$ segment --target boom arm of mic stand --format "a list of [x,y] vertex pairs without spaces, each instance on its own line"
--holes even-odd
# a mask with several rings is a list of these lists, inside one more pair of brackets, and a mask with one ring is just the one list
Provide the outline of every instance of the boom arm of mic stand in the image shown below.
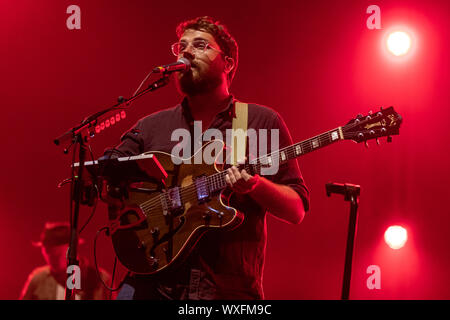
[[55,145],[59,145],[63,142],[70,140],[74,143],[74,138],[80,133],[87,129],[91,128],[97,124],[99,118],[103,115],[109,112],[119,109],[124,109],[128,107],[133,101],[139,98],[145,94],[149,92],[154,91],[168,84],[170,80],[168,74],[163,74],[162,77],[151,84],[145,89],[139,92],[130,98],[129,99],[119,98],[119,102],[113,106],[87,117],[78,125],[72,128],[55,139],[54,140]]

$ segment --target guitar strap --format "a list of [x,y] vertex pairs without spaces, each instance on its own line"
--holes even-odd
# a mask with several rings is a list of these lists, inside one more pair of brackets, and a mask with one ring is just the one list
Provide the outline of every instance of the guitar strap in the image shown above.
[[246,153],[247,134],[248,118],[248,104],[236,101],[235,104],[235,116],[232,121],[232,137],[231,139],[232,165],[238,164],[238,161],[243,161],[245,157]]

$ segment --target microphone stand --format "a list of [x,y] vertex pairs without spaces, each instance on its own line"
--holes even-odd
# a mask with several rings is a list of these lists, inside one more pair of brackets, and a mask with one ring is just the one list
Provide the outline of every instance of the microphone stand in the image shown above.
[[360,194],[360,186],[358,185],[349,184],[327,183],[326,186],[326,192],[328,197],[330,197],[332,193],[343,194],[344,196],[344,200],[350,202],[350,212],[348,229],[347,244],[346,248],[344,272],[343,283],[341,295],[341,300],[348,300],[349,298],[351,278],[354,244],[356,236],[357,220],[357,212],[359,200],[358,198]]
[[[68,270],[70,266],[78,266],[77,254],[78,242],[78,225],[79,211],[82,195],[82,182],[86,152],[86,148],[89,138],[94,136],[94,131],[91,129],[96,126],[99,121],[100,117],[112,111],[119,109],[126,109],[135,100],[147,93],[163,87],[169,83],[169,73],[164,73],[161,78],[152,83],[145,89],[128,99],[124,99],[123,97],[119,97],[117,104],[104,110],[87,117],[78,125],[70,129],[55,139],[54,142],[57,146],[66,141],[70,141],[70,146],[63,150],[66,155],[69,149],[72,145],[78,146],[79,152],[79,164],[76,177],[72,177],[72,181],[70,211],[70,241],[67,254]],[[74,300],[75,296],[73,286],[67,285],[71,276],[68,273],[68,278],[66,283],[65,296],[65,300]],[[73,211],[71,205],[74,204]],[[76,152],[76,146],[73,151]],[[74,163],[71,164],[73,169]]]

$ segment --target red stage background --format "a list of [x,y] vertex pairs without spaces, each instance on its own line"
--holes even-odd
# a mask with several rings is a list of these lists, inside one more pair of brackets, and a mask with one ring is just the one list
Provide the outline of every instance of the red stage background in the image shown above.
[[[157,65],[174,61],[169,45],[176,41],[174,29],[181,20],[207,14],[225,23],[238,42],[240,51],[239,67],[231,90],[238,99],[271,106],[283,116],[296,142],[344,124],[358,114],[393,105],[404,119],[399,136],[395,136],[392,143],[378,146],[373,142],[369,148],[345,141],[299,158],[300,167],[311,193],[311,209],[300,226],[287,225],[269,216],[267,253],[264,280],[266,299],[340,299],[348,221],[348,203],[340,196],[326,197],[324,184],[328,182],[347,182],[362,185],[350,299],[449,299],[450,241],[450,212],[447,204],[449,186],[449,58],[450,2],[446,1],[190,1],[97,0],[45,1],[18,0],[0,2],[1,129],[0,186],[0,299],[17,299],[30,270],[44,263],[38,249],[31,246],[31,241],[37,240],[45,221],[67,221],[69,210],[69,187],[57,188],[57,184],[70,175],[70,157],[52,143],[54,138],[89,115],[115,103],[117,96],[130,96],[150,69]],[[104,149],[117,143],[121,134],[143,116],[179,102],[180,97],[172,85],[138,100],[127,114],[127,118],[94,138],[91,143],[95,156],[101,155]],[[414,49],[405,59],[394,59],[385,52],[382,42],[389,28],[400,25],[414,34]],[[383,232],[391,224],[401,224],[409,231],[409,240],[404,248],[394,251],[383,242]],[[91,223],[82,235],[87,241],[80,251],[92,258],[95,231],[106,223],[106,206],[101,203]],[[74,4],[81,8],[81,30],[70,30],[66,27],[67,7]],[[369,30],[366,25],[368,5],[377,4],[381,10],[381,30]],[[113,254],[109,239],[99,241],[100,265],[111,271]],[[380,266],[382,288],[369,290],[366,283],[369,275],[366,271],[370,265]],[[89,216],[89,209],[82,209],[80,224]]]

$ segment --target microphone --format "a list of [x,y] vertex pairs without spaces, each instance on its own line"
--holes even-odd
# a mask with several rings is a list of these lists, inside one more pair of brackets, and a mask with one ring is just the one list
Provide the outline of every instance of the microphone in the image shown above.
[[180,58],[178,61],[173,63],[161,66],[155,67],[152,72],[159,73],[170,73],[178,71],[185,72],[189,71],[191,67],[191,63],[188,59],[184,58]]

